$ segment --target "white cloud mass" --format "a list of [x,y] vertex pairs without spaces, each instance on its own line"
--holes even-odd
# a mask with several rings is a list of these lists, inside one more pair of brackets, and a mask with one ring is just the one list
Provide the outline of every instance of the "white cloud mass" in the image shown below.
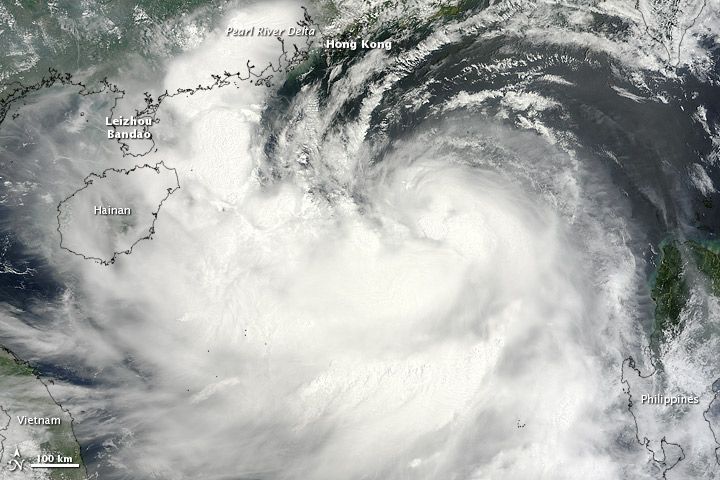
[[[104,439],[104,460],[135,478],[290,479],[573,479],[646,478],[646,451],[619,445],[634,438],[619,382],[621,355],[641,344],[634,314],[645,288],[643,267],[632,250],[644,239],[625,223],[627,202],[605,175],[540,136],[461,112],[468,102],[460,99],[438,120],[388,144],[382,163],[372,164],[363,139],[384,84],[370,89],[356,124],[334,126],[339,101],[391,61],[378,52],[359,61],[344,79],[330,87],[322,107],[315,87],[306,87],[290,103],[272,164],[264,152],[268,126],[261,122],[271,89],[250,85],[167,100],[155,137],[160,150],[146,158],[178,169],[181,187],[164,205],[155,227],[158,234],[108,269],[57,250],[53,203],[36,201],[26,241],[64,277],[69,287],[55,307],[29,306],[27,315],[51,319],[35,325],[16,310],[7,312],[0,323],[15,345],[25,345],[28,354],[87,369],[98,383],[87,387],[56,384],[57,395],[76,412],[78,434]],[[229,64],[273,61],[276,44],[224,36],[221,28],[169,64],[163,89],[196,84]],[[87,172],[133,162],[97,141],[57,145],[41,159],[53,202],[79,187]],[[299,11],[293,2],[249,6],[228,16],[227,24],[293,25]],[[508,106],[545,110],[549,101],[511,92],[504,97]],[[87,135],[77,125],[61,124],[52,135]],[[706,186],[709,180],[700,166],[693,177]],[[137,98],[146,86],[137,84],[126,98]]]

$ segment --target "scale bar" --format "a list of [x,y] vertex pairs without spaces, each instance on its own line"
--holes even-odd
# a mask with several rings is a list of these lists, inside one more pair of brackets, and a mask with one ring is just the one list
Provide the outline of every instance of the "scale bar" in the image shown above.
[[32,468],[79,468],[79,464],[75,463],[71,464],[65,463],[61,464],[30,464],[31,469]]

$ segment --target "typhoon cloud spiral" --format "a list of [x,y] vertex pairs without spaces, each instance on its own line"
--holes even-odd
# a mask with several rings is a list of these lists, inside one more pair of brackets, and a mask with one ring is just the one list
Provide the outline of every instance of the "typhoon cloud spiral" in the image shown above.
[[538,479],[712,479],[720,476],[720,198],[716,186],[720,178],[720,21],[717,0],[598,2],[371,0],[272,2],[0,2],[0,42],[7,52],[0,68],[0,479],[423,480]]

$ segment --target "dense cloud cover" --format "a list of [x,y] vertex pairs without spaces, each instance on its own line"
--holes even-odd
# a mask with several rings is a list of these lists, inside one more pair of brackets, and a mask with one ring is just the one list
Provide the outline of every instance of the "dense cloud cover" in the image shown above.
[[[642,93],[623,63],[576,52],[560,54],[544,46],[522,56],[491,27],[504,7],[500,6],[392,50],[373,51],[329,67],[320,81],[309,80],[295,92],[279,91],[279,77],[270,87],[250,85],[180,96],[164,102],[153,136],[157,149],[141,160],[176,168],[182,187],[164,203],[153,238],[107,268],[59,249],[55,205],[79,187],[89,172],[130,167],[138,161],[92,131],[115,99],[108,94],[85,97],[60,89],[45,91],[5,133],[19,140],[7,154],[30,160],[11,172],[11,198],[29,204],[7,219],[29,251],[46,263],[53,295],[6,308],[0,320],[4,341],[58,378],[52,390],[74,414],[90,468],[102,478],[463,479],[510,478],[656,478],[663,470],[640,444],[620,381],[622,359],[634,354],[643,368],[651,367],[643,352],[653,308],[648,295],[649,246],[661,239],[659,223],[682,222],[687,189],[713,194],[712,170],[702,159],[685,165],[677,204],[663,197],[680,188],[663,176],[673,160],[639,159],[627,138],[581,131],[588,118],[613,134],[625,127],[609,117],[619,111],[646,112]],[[145,92],[194,86],[231,65],[274,62],[279,49],[275,38],[236,38],[225,35],[228,25],[294,26],[299,10],[293,2],[245,5],[231,12],[197,47],[170,60],[160,88],[133,79],[131,65],[119,74],[127,91],[120,107],[126,109]],[[698,326],[665,353],[671,388],[699,393],[705,406],[712,399],[709,385],[720,373],[708,360],[718,345]],[[687,445],[684,474],[710,479],[718,470],[712,459],[714,440],[699,410],[672,422],[672,436]],[[618,83],[611,97],[590,97],[592,71]],[[599,43],[588,35],[584,43],[625,61],[630,46]],[[697,292],[705,324],[718,322],[716,300]],[[651,99],[649,108],[678,113],[683,109]],[[646,423],[662,422],[663,410],[644,411]],[[662,60],[649,56],[640,65],[653,71]],[[18,146],[31,128],[37,144]],[[457,60],[442,48],[466,48]]]

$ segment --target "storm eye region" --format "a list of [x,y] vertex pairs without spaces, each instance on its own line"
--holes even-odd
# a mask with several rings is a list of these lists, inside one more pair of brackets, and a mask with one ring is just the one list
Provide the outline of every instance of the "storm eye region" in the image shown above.
[[[288,402],[287,431],[310,436],[316,428],[330,428],[336,433],[323,440],[323,453],[308,460],[310,472],[319,472],[342,452],[353,457],[335,473],[341,478],[359,478],[363,465],[389,471],[388,478],[396,478],[405,467],[397,462],[398,456],[417,459],[429,472],[451,457],[473,451],[464,425],[476,424],[492,433],[476,462],[489,461],[503,450],[523,469],[526,449],[532,448],[570,460],[574,453],[559,447],[575,445],[576,426],[572,422],[597,407],[596,386],[581,370],[594,356],[577,337],[577,326],[586,322],[588,291],[583,290],[578,258],[556,213],[499,175],[467,166],[425,159],[387,172],[376,181],[363,214],[344,217],[335,236],[320,236],[308,249],[323,255],[309,255],[272,282],[283,287],[283,295],[268,301],[278,308],[250,330],[274,330],[272,355],[260,350],[256,362],[275,364],[271,370],[303,381],[284,395]],[[508,448],[519,418],[535,426],[514,449]],[[568,419],[551,445],[541,433],[560,416]],[[269,395],[278,378],[253,379],[253,386]],[[445,437],[433,453],[423,450],[427,434]],[[558,401],[566,393],[574,399],[572,405]],[[245,283],[243,294],[256,296]]]

